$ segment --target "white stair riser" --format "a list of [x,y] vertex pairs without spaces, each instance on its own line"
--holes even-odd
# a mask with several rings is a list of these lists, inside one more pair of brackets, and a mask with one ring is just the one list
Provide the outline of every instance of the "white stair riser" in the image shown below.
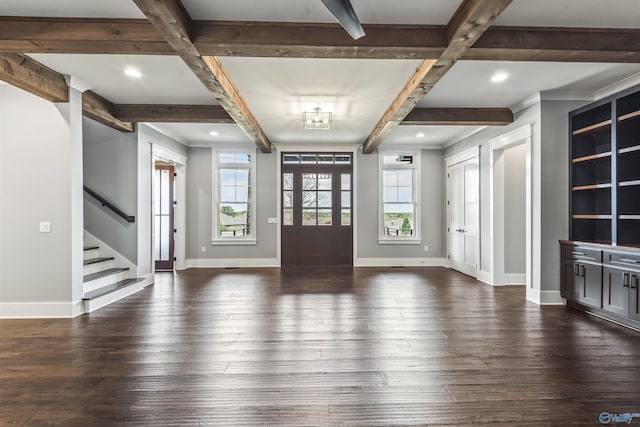
[[118,290],[110,293],[101,297],[95,298],[91,300],[87,300],[83,301],[84,309],[84,313],[89,313],[123,298],[139,291],[143,289],[145,286],[142,281],[135,284]]
[[107,260],[109,261],[105,261],[86,265],[83,266],[83,275],[86,275],[91,274],[109,269],[114,267],[113,262],[113,260]]
[[92,258],[96,258],[99,256],[98,253],[98,249],[94,249],[90,250],[87,250],[83,251],[83,260],[92,259]]
[[83,283],[83,288],[84,294],[101,288],[112,284],[125,279],[129,278],[129,271],[123,271],[118,273],[117,273],[103,277],[87,282]]

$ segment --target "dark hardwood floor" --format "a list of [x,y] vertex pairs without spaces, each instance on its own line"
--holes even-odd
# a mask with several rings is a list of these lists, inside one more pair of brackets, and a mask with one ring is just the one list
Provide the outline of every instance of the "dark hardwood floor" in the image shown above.
[[218,425],[321,426],[432,425],[578,426],[599,425],[599,413],[640,413],[640,333],[561,307],[540,307],[526,302],[523,287],[493,288],[444,268],[307,268],[194,270],[157,274],[155,285],[111,306],[75,319],[0,320],[0,425]]

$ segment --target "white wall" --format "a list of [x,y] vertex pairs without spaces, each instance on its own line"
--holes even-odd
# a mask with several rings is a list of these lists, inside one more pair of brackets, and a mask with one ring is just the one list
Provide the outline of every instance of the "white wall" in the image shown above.
[[[72,213],[72,207],[77,205],[82,193],[82,181],[78,182],[78,166],[72,164],[82,149],[73,145],[80,140],[77,134],[81,115],[81,99],[78,92],[71,90],[70,103],[54,104],[8,85],[0,85],[0,92],[0,194],[0,317],[72,316],[79,313],[80,302],[75,300],[74,284],[82,280],[72,262],[73,256],[83,257],[73,237],[81,234],[82,223],[78,221],[78,212]],[[40,221],[50,221],[51,233],[39,233]]]

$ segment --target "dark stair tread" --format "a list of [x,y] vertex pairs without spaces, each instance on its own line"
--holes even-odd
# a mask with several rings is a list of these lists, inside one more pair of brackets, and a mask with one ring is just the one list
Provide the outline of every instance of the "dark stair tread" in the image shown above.
[[83,276],[83,282],[87,282],[118,273],[120,272],[129,270],[128,266],[123,268],[114,268],[108,269],[98,272],[86,275]]
[[143,280],[142,278],[134,278],[130,279],[125,279],[115,283],[108,285],[96,290],[86,293],[82,300],[89,300],[97,298],[108,294],[127,287],[139,282]]
[[88,265],[102,262],[107,261],[114,260],[114,257],[96,257],[98,258],[94,258],[88,259],[83,261],[83,265]]
[[99,246],[88,246],[83,248],[84,251],[95,250],[99,249]]

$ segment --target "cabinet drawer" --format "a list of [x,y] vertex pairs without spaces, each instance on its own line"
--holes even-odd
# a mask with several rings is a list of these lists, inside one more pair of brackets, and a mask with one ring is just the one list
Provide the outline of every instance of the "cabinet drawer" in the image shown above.
[[[602,251],[597,249],[586,247],[580,246],[566,245],[562,245],[562,257],[572,259],[588,261],[595,262],[599,263],[602,262]],[[640,268],[640,262],[639,265]]]
[[637,270],[640,270],[640,254],[617,253],[615,252],[604,252],[604,263],[609,265]]

